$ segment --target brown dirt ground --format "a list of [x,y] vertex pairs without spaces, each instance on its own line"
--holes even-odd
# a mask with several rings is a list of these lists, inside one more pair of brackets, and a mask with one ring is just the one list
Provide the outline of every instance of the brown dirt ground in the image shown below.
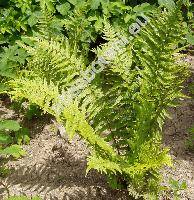
[[[24,157],[18,160],[8,162],[7,166],[12,169],[13,167],[13,172],[6,178],[4,182],[9,188],[11,195],[20,195],[24,194],[30,197],[31,196],[39,195],[42,199],[49,200],[129,200],[125,192],[112,190],[108,187],[105,177],[96,172],[90,172],[87,176],[85,175],[86,169],[86,157],[88,153],[88,150],[84,142],[80,140],[78,136],[76,137],[70,142],[66,139],[61,137],[57,132],[56,126],[54,125],[53,120],[46,116],[43,116],[43,118],[32,121],[27,121],[23,122],[24,126],[29,128],[32,137],[29,145],[22,145],[28,154]],[[0,104],[0,118],[5,119],[16,119],[19,121],[23,121],[23,116],[19,115],[12,110],[8,109],[9,106],[4,106],[2,101]],[[6,197],[6,193],[2,186],[0,189],[0,200]]]
[[[11,194],[16,195],[25,194],[29,196],[33,195],[38,195],[46,200],[125,200],[129,199],[125,192],[117,191],[110,189],[107,184],[104,176],[92,171],[85,177],[86,163],[86,158],[88,151],[85,144],[77,137],[71,142],[64,138],[60,137],[52,121],[48,117],[44,116],[41,120],[27,121],[23,124],[30,129],[32,139],[31,140],[29,145],[23,145],[24,149],[28,152],[28,155],[18,160],[8,162],[8,167],[15,169],[12,174],[7,177],[4,182],[9,188]],[[188,187],[185,191],[181,192],[181,200],[194,200],[194,153],[188,152],[185,146],[185,142],[188,137],[188,128],[194,125],[194,100],[190,99],[186,99],[181,102],[181,106],[170,110],[172,118],[166,122],[164,129],[164,143],[171,148],[171,154],[174,160],[174,167],[164,169],[163,174],[166,181],[164,184],[167,183],[169,176],[177,180],[186,180]],[[4,102],[0,102],[0,118],[15,119],[22,121],[22,116],[20,116],[12,110],[8,109],[4,104]],[[0,199],[2,199],[6,196],[5,190],[0,186]],[[192,67],[194,71],[194,59],[192,59]]]
[[[174,161],[174,167],[170,169],[171,168],[166,168],[163,173],[166,181],[171,177],[176,180],[183,181],[184,179],[187,183],[187,189],[181,192],[181,200],[194,200],[194,152],[189,152],[186,146],[186,142],[189,138],[188,129],[194,126],[194,99],[190,98],[182,100],[179,107],[170,109],[171,117],[172,119],[168,119],[164,127],[164,143],[171,149],[170,153]],[[194,82],[194,57],[188,57],[187,61],[191,63],[191,76],[186,84],[185,94],[190,96],[187,85]]]

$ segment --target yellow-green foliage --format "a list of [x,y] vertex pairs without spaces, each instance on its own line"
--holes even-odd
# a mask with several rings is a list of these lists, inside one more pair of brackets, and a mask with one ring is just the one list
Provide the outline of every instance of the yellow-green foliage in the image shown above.
[[84,62],[82,57],[78,54],[76,46],[71,47],[67,38],[59,42],[52,39],[48,40],[44,38],[29,38],[35,45],[32,47],[22,44],[21,45],[31,56],[28,61],[26,68],[26,71],[30,74],[28,76],[45,78],[47,82],[51,81],[56,84],[65,85],[70,83],[74,77],[79,75],[80,71],[84,69]]
[[[104,70],[96,75],[94,80],[80,91],[77,97],[71,96],[67,91],[69,87],[73,85],[77,78],[82,78],[82,71],[86,69],[86,63],[90,61],[84,61],[79,50],[76,45],[72,46],[68,40],[64,41],[60,41],[41,39],[35,39],[33,47],[23,46],[31,56],[26,68],[18,76],[18,78],[9,82],[12,89],[10,93],[14,99],[23,98],[27,99],[32,103],[39,105],[43,110],[55,116],[59,122],[65,126],[68,134],[72,137],[77,133],[84,139],[91,148],[91,154],[88,158],[88,167],[87,171],[94,169],[107,174],[112,186],[120,188],[127,184],[129,191],[136,190],[136,196],[157,195],[159,188],[158,183],[159,177],[158,172],[161,167],[171,164],[171,160],[168,154],[168,149],[162,147],[161,142],[161,134],[164,121],[167,115],[166,110],[169,106],[175,105],[177,100],[183,96],[181,93],[181,86],[188,74],[187,66],[180,60],[177,51],[178,45],[185,33],[179,8],[169,12],[159,10],[150,20],[149,24],[141,30],[140,34],[137,36],[126,45],[120,47],[115,56],[111,59],[105,56],[109,48],[112,48],[113,42],[119,40],[119,30],[105,22],[105,27],[104,32],[107,42],[99,47],[96,51],[97,56],[103,56],[110,62],[104,66]],[[122,35],[127,36],[126,31],[120,31]],[[91,69],[91,62],[87,67]]]

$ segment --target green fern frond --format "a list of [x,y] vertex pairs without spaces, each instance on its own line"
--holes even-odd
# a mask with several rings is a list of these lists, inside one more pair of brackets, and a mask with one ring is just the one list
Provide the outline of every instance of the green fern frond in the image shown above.
[[[36,104],[42,108],[44,112],[47,112],[57,117],[57,108],[52,106],[52,104],[59,105],[60,102],[58,98],[59,94],[58,87],[52,83],[48,84],[45,80],[43,81],[37,78],[32,80],[24,79],[20,79],[9,82],[10,86],[14,88],[14,91],[10,92],[13,99],[19,99],[28,98],[30,103]],[[80,136],[84,138],[90,145],[95,146],[102,149],[102,152],[110,156],[114,156],[116,155],[112,147],[108,143],[104,141],[104,139],[95,134],[95,132],[85,119],[85,116],[83,112],[79,111],[78,106],[75,101],[72,103],[68,104],[63,107],[63,111],[60,117],[60,122],[64,123],[66,120],[66,127],[67,131],[71,138],[77,133],[79,132]]]
[[26,49],[26,50],[29,54],[30,58],[29,57],[28,63],[26,67],[26,70],[31,71],[31,76],[40,77],[45,78],[48,82],[51,81],[54,83],[59,83],[59,84],[64,86],[69,84],[76,77],[74,76],[78,76],[80,71],[85,68],[84,63],[82,56],[80,56],[76,49],[76,45],[73,49],[70,45],[68,39],[63,40],[59,42],[51,39],[50,41],[45,39],[33,38],[31,38],[35,44],[35,46],[33,47],[22,45],[22,47]]
[[56,0],[38,0],[36,1],[40,2],[40,6],[42,10],[46,11],[47,10],[50,12],[55,12],[55,8],[54,5],[56,2]]
[[51,82],[49,85],[45,79],[38,78],[34,78],[31,80],[25,77],[26,78],[21,78],[10,81],[8,83],[10,86],[11,87],[15,89],[10,92],[10,94],[13,99],[28,99],[30,103],[35,104],[39,106],[43,109],[44,112],[48,112],[49,113],[54,114],[53,110],[51,108],[52,102],[56,100],[58,96],[59,92],[59,91],[58,87]]
[[65,121],[66,119],[66,129],[68,133],[72,133],[71,135],[75,134],[76,132],[77,131],[80,135],[82,137],[91,145],[94,147],[96,146],[102,150],[102,154],[104,154],[104,153],[108,156],[114,157],[116,154],[112,147],[106,142],[105,143],[104,139],[98,136],[93,129],[88,123],[85,118],[85,114],[78,109],[78,105],[75,101],[74,103],[65,108],[63,113],[64,119]]

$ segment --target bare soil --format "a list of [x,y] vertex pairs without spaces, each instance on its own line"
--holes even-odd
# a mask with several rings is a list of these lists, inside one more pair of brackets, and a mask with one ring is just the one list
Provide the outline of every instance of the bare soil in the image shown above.
[[[85,175],[86,167],[86,157],[88,153],[88,149],[82,140],[81,141],[77,135],[70,143],[66,138],[62,138],[58,132],[52,120],[48,116],[43,116],[43,118],[23,122],[24,126],[29,128],[32,137],[29,145],[24,145],[23,147],[29,154],[18,160],[9,161],[7,164],[14,171],[3,181],[9,188],[11,195],[16,195],[25,194],[29,196],[33,196],[38,195],[46,200],[125,200],[129,199],[126,192],[118,191],[110,189],[106,182],[106,178],[102,175],[94,171],[90,172],[87,176]],[[185,142],[188,138],[188,129],[194,125],[194,99],[184,99],[179,107],[170,109],[172,119],[167,120],[164,129],[164,141],[165,145],[170,147],[171,151],[170,152],[174,162],[174,168],[166,168],[163,170],[164,180],[164,184],[168,185],[168,179],[171,177],[179,181],[186,180],[188,188],[181,192],[181,199],[186,200],[194,200],[194,153],[190,152],[186,149]],[[8,108],[8,103],[4,101],[0,103],[0,118],[12,119],[16,119],[19,121],[23,121],[23,116],[19,115],[14,111]],[[0,199],[6,198],[6,192],[4,188],[0,186]],[[192,62],[191,70],[194,69],[194,59],[190,62]]]
[[[24,126],[29,128],[32,137],[29,145],[22,145],[28,154],[24,157],[18,160],[13,160],[8,162],[6,165],[14,171],[6,178],[4,182],[9,188],[11,195],[20,195],[24,194],[30,197],[37,195],[46,200],[125,200],[129,199],[126,192],[118,191],[110,189],[104,176],[96,172],[90,172],[86,177],[86,157],[88,153],[88,149],[82,140],[81,141],[77,135],[71,142],[58,134],[55,124],[52,119],[49,119],[46,115],[43,118],[32,121],[27,121],[23,122]],[[0,108],[0,116],[4,119],[16,119],[21,122],[24,117],[5,107],[1,101]],[[6,192],[3,186],[0,190],[0,199],[5,198]]]
[[[172,178],[179,181],[186,181],[187,185],[187,189],[181,192],[181,200],[194,200],[194,152],[190,152],[186,146],[186,142],[189,138],[188,130],[192,127],[194,127],[194,98],[187,98],[189,99],[184,99],[180,102],[180,106],[170,109],[171,117],[172,119],[168,119],[164,127],[164,142],[166,146],[170,147],[170,152],[174,162],[173,168],[166,168],[163,172],[164,177],[167,183],[169,178]],[[188,96],[192,96],[189,91],[188,87],[190,83],[194,83],[194,56],[192,57],[188,57],[186,61],[191,62],[191,76],[185,85],[186,85],[185,90],[185,94]]]

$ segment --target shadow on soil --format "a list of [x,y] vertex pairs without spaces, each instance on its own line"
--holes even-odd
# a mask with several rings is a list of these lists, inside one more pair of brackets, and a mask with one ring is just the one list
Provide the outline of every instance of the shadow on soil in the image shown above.
[[[77,200],[86,199],[90,200],[94,199],[99,200],[123,200],[131,199],[127,195],[127,193],[110,189],[107,185],[104,177],[98,173],[93,171],[86,176],[85,177],[86,165],[86,161],[82,160],[75,160],[71,154],[66,151],[56,150],[55,148],[53,155],[48,159],[41,165],[28,166],[20,167],[11,174],[8,178],[6,182],[8,186],[11,185],[15,185],[19,184],[21,188],[25,188],[25,190],[29,190],[34,191],[38,194],[42,193],[46,194],[45,199],[46,200],[49,198],[51,200]],[[71,193],[64,192],[62,199],[52,195],[52,191],[57,189],[62,190],[64,188],[73,190],[73,194]],[[80,188],[84,188],[84,191],[80,190]]]

